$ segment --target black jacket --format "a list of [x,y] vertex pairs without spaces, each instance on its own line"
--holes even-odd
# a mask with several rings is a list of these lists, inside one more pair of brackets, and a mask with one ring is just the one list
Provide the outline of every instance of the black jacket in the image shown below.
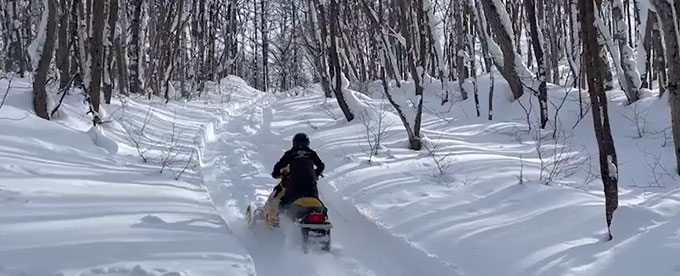
[[276,178],[280,175],[280,170],[286,166],[290,166],[290,181],[282,200],[282,204],[287,204],[301,197],[318,197],[318,191],[316,186],[318,176],[323,172],[325,165],[320,159],[316,152],[307,147],[293,148],[284,153],[280,160],[275,164],[272,176]]

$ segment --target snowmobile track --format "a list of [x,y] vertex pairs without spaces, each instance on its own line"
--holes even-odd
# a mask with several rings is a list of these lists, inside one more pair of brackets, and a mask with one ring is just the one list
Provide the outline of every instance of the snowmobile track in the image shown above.
[[229,227],[248,251],[254,263],[257,275],[387,275],[391,276],[406,275],[461,275],[454,266],[443,262],[411,245],[405,240],[395,236],[364,216],[350,203],[343,199],[322,179],[319,185],[322,199],[329,209],[329,217],[334,226],[332,231],[333,240],[330,252],[311,252],[305,255],[297,242],[299,232],[283,224],[280,229],[269,230],[263,225],[248,226],[245,217],[245,208],[251,202],[261,201],[267,196],[274,184],[269,174],[270,167],[280,157],[281,151],[289,146],[288,137],[274,132],[272,128],[276,111],[270,104],[277,99],[270,95],[263,95],[252,104],[228,111],[232,116],[216,128],[217,140],[207,143],[204,155],[204,180],[214,204]]

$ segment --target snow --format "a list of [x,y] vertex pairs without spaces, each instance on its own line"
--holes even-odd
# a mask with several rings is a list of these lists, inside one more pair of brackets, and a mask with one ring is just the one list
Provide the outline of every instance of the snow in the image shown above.
[[[660,145],[660,134],[653,134],[669,124],[667,99],[643,98],[635,110],[624,105],[625,98],[619,90],[612,95],[613,103],[610,109],[621,169],[611,169],[620,176],[621,207],[614,217],[614,242],[605,242],[606,225],[603,214],[604,200],[599,179],[589,179],[589,174],[597,171],[597,147],[589,114],[571,131],[571,126],[577,121],[578,103],[576,92],[569,93],[565,108],[559,114],[561,129],[567,132],[556,146],[567,146],[567,152],[587,163],[574,169],[574,174],[546,187],[539,179],[540,163],[535,154],[535,142],[530,139],[521,107],[504,103],[496,106],[496,116],[503,116],[498,122],[464,116],[474,112],[472,102],[460,102],[448,113],[438,108],[439,103],[435,97],[426,98],[425,132],[431,144],[439,144],[443,155],[452,154],[446,176],[436,176],[436,165],[427,153],[416,153],[403,149],[403,131],[398,127],[392,128],[376,163],[366,164],[366,156],[356,144],[365,144],[360,128],[351,129],[345,125],[337,125],[332,120],[307,131],[313,131],[312,142],[322,155],[329,168],[336,168],[325,180],[328,186],[322,184],[322,195],[335,199],[335,194],[356,206],[360,212],[397,236],[401,237],[443,261],[454,264],[466,275],[676,275],[679,263],[673,257],[678,250],[678,236],[666,233],[677,231],[678,218],[647,216],[661,210],[645,198],[664,198],[673,214],[678,214],[680,190],[676,178],[665,175],[660,167],[652,169],[656,164],[672,164],[672,149]],[[294,113],[299,120],[319,114],[318,100],[291,99],[277,104],[276,110],[290,109],[283,114],[288,121]],[[628,119],[638,115],[649,130],[644,138],[634,138],[635,128]],[[549,94],[553,103],[562,99],[566,90],[560,87],[550,87]],[[523,160],[525,184],[518,185],[520,155]],[[488,75],[480,78],[480,90],[488,89]],[[654,176],[661,177],[660,182],[664,187],[655,187]],[[453,117],[451,122],[436,120],[440,116]],[[649,256],[644,252],[654,252],[662,249],[662,255]],[[636,243],[641,236],[652,243]],[[665,225],[656,231],[653,225]]]
[[[453,107],[450,115],[443,111],[433,93],[427,93],[424,127],[430,144],[439,144],[444,154],[452,153],[451,166],[445,176],[436,176],[435,164],[426,152],[416,153],[405,149],[403,129],[397,122],[391,129],[375,162],[367,164],[366,144],[361,124],[345,124],[331,116],[319,116],[330,106],[336,118],[341,114],[338,108],[328,104],[320,94],[303,97],[275,98],[236,120],[244,124],[229,124],[220,145],[237,155],[225,158],[220,149],[214,155],[224,167],[239,168],[237,172],[253,177],[245,180],[230,170],[214,177],[217,182],[211,189],[214,198],[221,197],[227,216],[234,216],[233,223],[241,222],[243,205],[264,200],[274,183],[263,185],[274,162],[289,145],[289,139],[295,132],[306,131],[329,169],[320,185],[322,199],[330,206],[332,222],[338,223],[334,244],[343,258],[333,260],[334,270],[350,267],[367,274],[386,275],[442,275],[437,273],[401,273],[359,260],[377,261],[369,252],[399,262],[401,268],[410,270],[412,262],[389,253],[399,248],[398,243],[380,238],[390,235],[467,275],[675,275],[679,265],[673,256],[679,250],[677,233],[678,223],[680,187],[673,178],[662,174],[662,168],[648,169],[635,160],[644,160],[648,164],[671,164],[672,152],[660,146],[657,131],[669,124],[667,99],[645,98],[636,103],[637,111],[624,105],[625,98],[620,91],[614,93],[611,113],[619,156],[621,182],[621,206],[615,215],[613,229],[615,241],[605,242],[604,200],[599,180],[588,179],[589,171],[597,171],[597,150],[591,120],[588,114],[573,132],[565,133],[566,151],[580,159],[591,159],[572,175],[546,187],[538,178],[539,161],[534,153],[535,146],[526,130],[523,111],[517,106],[505,103],[496,106],[496,115],[504,117],[497,122],[463,116],[472,113],[473,104],[461,101]],[[258,272],[267,275],[294,275],[303,272],[295,269],[301,261],[271,253],[269,247],[249,239],[250,232],[243,231],[250,252],[262,257],[254,257]],[[577,96],[573,91],[560,115],[562,129],[569,130],[576,120]],[[635,129],[627,119],[637,115],[643,118],[648,130],[645,138],[634,138]],[[260,268],[257,261],[279,259],[296,264]],[[562,87],[550,87],[551,101],[557,101],[565,94]],[[519,155],[523,156],[525,184],[518,185]],[[665,187],[656,189],[650,181],[655,173]],[[370,90],[374,98],[380,98],[380,84],[375,83]],[[482,92],[488,87],[488,75],[479,79]],[[450,116],[459,119],[448,122],[438,120],[438,116]],[[379,101],[361,98],[365,104],[375,107]],[[257,233],[259,240],[274,239],[267,233]],[[291,246],[287,240],[276,246],[277,250]],[[375,252],[375,247],[388,247],[388,252]],[[322,263],[312,270],[325,268],[329,264]],[[412,90],[412,82],[404,85],[406,91]],[[638,147],[649,153],[640,157]],[[363,233],[347,239],[347,233]],[[370,241],[356,240],[367,234]],[[441,89],[433,83],[427,90]],[[235,148],[227,141],[239,141]],[[662,252],[652,257],[646,252]],[[361,247],[364,242],[377,246]],[[399,121],[393,114],[387,119]],[[369,222],[378,225],[379,232]]]
[[[295,232],[282,234],[264,229],[249,229],[244,220],[245,206],[252,202],[263,202],[275,184],[270,175],[272,166],[290,146],[290,138],[298,131],[308,131],[308,127],[326,128],[335,124],[339,127],[334,133],[341,133],[343,129],[355,129],[357,125],[348,125],[334,118],[326,118],[310,114],[311,110],[317,111],[324,108],[323,96],[278,98],[264,93],[254,104],[242,106],[244,110],[220,126],[220,135],[206,145],[207,150],[202,158],[205,183],[216,206],[236,235],[244,244],[253,258],[257,275],[430,275],[434,273],[440,275],[458,275],[454,267],[431,256],[388,232],[361,214],[356,208],[322,184],[322,199],[329,208],[329,215],[334,225],[332,232],[333,246],[331,254],[305,256],[294,242]],[[318,151],[325,162],[333,160],[335,155],[325,151]],[[316,148],[321,137],[311,133],[312,147]],[[395,266],[392,260],[409,260],[404,265]],[[341,116],[338,108],[332,108],[336,115]]]
[[[360,93],[349,89],[350,84],[344,73],[345,72],[341,72],[341,92],[345,101],[346,102],[351,113],[356,116],[363,113],[364,107],[357,98],[356,95]],[[335,89],[336,83],[335,74],[331,80],[331,85],[332,89]]]
[[[30,81],[15,79],[5,104],[0,111],[0,226],[0,275],[117,275],[254,275],[252,260],[230,232],[229,228],[216,212],[199,181],[197,171],[186,172],[179,182],[169,170],[160,175],[156,159],[142,164],[117,120],[140,126],[145,117],[148,102],[141,100],[130,100],[124,104],[115,98],[113,105],[103,107],[112,117],[104,118],[110,122],[92,130],[80,91],[67,96],[60,113],[67,114],[54,121],[46,121],[35,116],[31,110]],[[200,126],[209,122],[222,109],[205,107],[203,103],[155,105],[154,116],[149,122],[148,133],[160,138],[168,135],[172,109],[177,109],[177,126],[186,136],[180,137],[180,145],[190,148]],[[173,167],[176,174],[185,163],[178,161]],[[6,91],[7,81],[1,80],[0,90]]]
[[86,132],[94,144],[106,150],[110,154],[116,154],[118,151],[118,144],[114,140],[110,138],[105,136],[101,128],[91,128]]
[[[238,78],[229,76],[195,102],[162,104],[162,99],[115,98],[111,105],[102,105],[105,125],[92,129],[79,90],[68,95],[58,120],[42,121],[31,112],[30,82],[16,79],[0,117],[0,275],[29,275],[395,275],[677,275],[680,270],[677,254],[680,248],[680,187],[673,163],[672,141],[666,128],[670,123],[668,97],[645,97],[628,106],[622,91],[610,91],[610,120],[617,149],[618,167],[609,171],[618,174],[620,197],[612,228],[613,241],[607,241],[603,191],[599,176],[597,147],[590,114],[579,120],[578,93],[567,88],[548,85],[551,102],[566,101],[554,123],[555,109],[551,109],[550,124],[547,131],[528,130],[526,116],[519,104],[497,100],[507,92],[508,84],[496,78],[495,121],[475,117],[473,100],[454,99],[442,107],[438,93],[442,83],[425,84],[423,126],[426,149],[419,152],[407,150],[405,131],[391,108],[384,120],[391,123],[377,156],[367,163],[365,128],[359,121],[345,122],[335,100],[325,98],[319,88],[303,96],[275,95],[257,91]],[[306,131],[327,168],[318,186],[333,225],[331,253],[302,254],[295,230],[284,224],[280,230],[246,225],[243,214],[248,203],[263,203],[276,182],[269,176],[273,165],[290,145],[293,134]],[[370,83],[367,94],[343,90],[360,108],[377,110],[384,102],[380,82]],[[392,84],[393,93],[406,103],[413,94],[414,82],[402,82],[403,94]],[[177,161],[160,173],[160,167],[169,145],[175,145]],[[479,91],[488,91],[490,75],[478,76]],[[557,163],[561,159],[564,169],[548,181],[547,174]],[[195,157],[179,180],[174,179],[191,156]],[[142,162],[134,142],[141,144],[148,162]],[[529,117],[533,125],[538,123],[538,112]],[[7,80],[0,80],[0,91],[6,90]],[[480,102],[487,103],[487,93],[480,93]],[[227,101],[213,89],[230,95]],[[526,103],[533,96],[526,94],[520,100]],[[552,128],[557,128],[558,138],[552,139]],[[457,87],[458,83],[444,82],[447,87]]]
[[613,161],[613,157],[610,155],[608,155],[607,158],[609,174],[609,177],[613,179],[618,179],[618,171],[617,167],[614,163]]

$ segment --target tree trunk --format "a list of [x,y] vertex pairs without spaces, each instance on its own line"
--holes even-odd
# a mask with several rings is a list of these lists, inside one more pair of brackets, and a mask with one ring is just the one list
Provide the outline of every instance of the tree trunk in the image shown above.
[[93,12],[92,17],[92,40],[91,51],[92,75],[90,93],[91,102],[93,110],[97,115],[99,111],[101,86],[103,74],[103,39],[104,21],[105,17],[104,14],[105,0],[100,0],[98,1],[93,1],[92,12]]
[[569,37],[569,46],[566,52],[568,61],[574,80],[571,87],[580,87],[578,81],[583,79],[579,77],[582,75],[581,64],[581,44],[579,34],[580,27],[577,8],[577,0],[566,0],[569,11],[569,23],[570,27],[569,29],[565,28],[564,33],[565,37]]
[[2,12],[2,19],[3,41],[3,45],[2,54],[4,54],[4,72],[13,72],[13,63],[14,61],[11,55],[11,51],[13,36],[13,15],[11,10],[12,6],[8,1],[2,1],[0,4],[0,12]]
[[[548,30],[550,41],[545,47],[549,48],[550,52],[544,59],[545,64],[550,64],[552,75],[553,83],[560,83],[561,75],[559,63],[561,59],[564,52],[563,45],[559,41],[559,33],[555,30],[558,28],[550,28],[546,27],[545,19],[543,15],[541,21],[544,22],[540,27]],[[547,18],[549,19],[547,25],[550,26],[558,25],[555,21],[555,15],[551,15]],[[549,76],[550,72],[546,75]],[[548,3],[553,2],[549,1]]]
[[[186,86],[186,79],[188,63],[187,52],[186,48],[187,44],[185,33],[186,25],[181,30],[179,35],[180,39],[180,55],[179,66],[180,70],[179,75],[180,89],[181,97],[188,100],[190,98],[190,94]],[[220,79],[227,76],[224,76],[220,76]]]
[[88,34],[90,33],[89,24],[87,18],[89,17],[85,13],[85,8],[86,2],[81,0],[74,0],[73,12],[72,16],[75,23],[75,28],[77,31],[77,45],[76,45],[79,68],[79,74],[81,77],[83,86],[85,90],[85,93],[89,93],[91,85],[91,65],[89,48],[90,46],[90,38]]
[[24,72],[28,69],[25,60],[26,57],[24,49],[25,48],[24,44],[28,39],[22,32],[19,10],[19,1],[15,0],[13,1],[5,2],[5,18],[6,24],[5,30],[9,39],[6,46],[8,50],[5,65],[5,72],[17,72],[22,77],[24,77]]
[[319,65],[318,74],[319,72],[320,81],[326,98],[332,98],[332,90],[330,86],[329,71],[329,63],[326,57],[327,46],[326,44],[327,30],[326,15],[324,6],[317,0],[308,0],[311,21],[314,28],[314,34],[318,44],[319,50],[317,57]]
[[[420,137],[420,131],[422,115],[423,95],[424,88],[422,81],[425,71],[426,48],[424,45],[425,36],[416,36],[421,33],[422,27],[422,0],[419,0],[414,3],[407,3],[408,0],[398,0],[401,12],[400,14],[401,20],[401,34],[405,39],[406,45],[406,53],[411,77],[414,83],[415,89],[415,94],[418,99],[416,104],[416,113],[415,115],[413,129],[407,126],[407,133],[409,137],[410,148],[414,150],[420,150],[422,147],[422,141]],[[420,55],[418,55],[416,48],[418,46],[414,38],[418,38],[420,42]],[[417,33],[412,35],[408,27],[413,27]],[[416,5],[416,15],[413,11],[412,5]]]
[[[666,50],[664,45],[662,42],[662,31],[657,23],[652,32],[651,42],[653,46],[653,66],[656,71],[658,75],[659,97],[663,96],[666,90],[668,77],[667,78]],[[653,83],[652,78],[649,82],[651,88]]]
[[[125,8],[123,8],[123,12],[119,12],[120,19],[114,30],[114,38],[112,42],[116,57],[116,61],[115,61],[117,70],[118,84],[117,82],[119,93],[122,95],[128,95],[129,83],[129,68],[127,62],[127,43],[122,43],[127,37],[127,18]],[[117,2],[119,11],[121,7],[120,2],[122,0],[110,0]]]
[[588,76],[588,83],[592,109],[594,129],[598,143],[600,168],[601,178],[604,186],[605,202],[606,220],[609,231],[609,239],[612,239],[610,230],[614,211],[618,208],[618,165],[614,142],[611,133],[607,105],[608,101],[603,82],[604,78],[601,74],[602,63],[600,55],[600,45],[598,41],[594,10],[593,4],[593,0],[579,0],[579,11],[581,14],[581,27],[585,60],[585,66]]
[[643,36],[639,39],[638,52],[639,57],[638,60],[638,68],[643,69],[638,71],[640,72],[641,80],[641,86],[647,88],[652,89],[651,83],[653,82],[648,73],[651,69],[653,65],[651,64],[652,50],[652,40],[654,29],[657,19],[656,13],[651,10],[647,12],[646,18],[646,22],[642,25],[638,26],[640,27],[644,26],[644,30],[639,30]]
[[540,33],[541,31],[538,27],[538,25],[534,0],[524,0],[525,7],[529,23],[533,47],[533,51],[535,55],[538,67],[538,72],[537,76],[539,83],[538,97],[540,109],[540,128],[544,129],[548,121],[547,85],[546,84],[546,63],[544,59],[544,47],[542,35]]
[[330,5],[330,10],[329,14],[333,17],[330,20],[330,48],[329,59],[334,69],[335,81],[334,90],[337,101],[348,123],[354,119],[354,115],[344,99],[343,89],[344,89],[342,81],[343,81],[342,71],[338,54],[337,43],[339,19],[338,18],[338,9],[336,0],[331,0]]
[[[57,17],[58,5],[57,0],[46,0],[42,2],[48,4],[44,8],[43,13],[47,12],[47,21],[45,24],[44,37],[37,37],[35,42],[36,51],[38,47],[42,48],[38,63],[38,66],[35,71],[35,76],[33,84],[33,104],[36,114],[41,118],[49,120],[49,115],[47,109],[47,95],[45,86],[47,81],[47,77],[54,49],[56,38]],[[44,41],[39,40],[44,39]]]
[[[466,36],[465,41],[466,47],[468,52],[473,58],[468,59],[469,65],[469,70],[472,83],[473,87],[473,91],[475,106],[477,117],[481,116],[479,95],[477,79],[476,53],[475,42],[476,40],[475,19],[470,17],[472,7],[465,5],[464,12],[466,27],[467,31],[465,35]],[[468,22],[469,20],[473,20],[473,22]]]
[[[208,20],[209,24],[208,30],[207,45],[208,54],[207,63],[207,67],[209,70],[207,73],[207,79],[214,81],[216,80],[216,67],[217,67],[215,54],[216,52],[216,43],[215,43],[217,39],[216,34],[216,25],[218,24],[217,15],[217,10],[215,2],[210,3],[208,8],[209,12],[209,16]],[[178,6],[179,11],[175,12],[181,14],[181,8],[182,7]],[[169,58],[174,60],[174,54]],[[181,17],[177,20],[181,22]],[[178,44],[178,40],[173,43]],[[177,30],[169,30],[173,32]],[[173,52],[174,50],[168,50]],[[171,61],[169,64],[173,64]],[[166,28],[170,29],[169,27]]]
[[58,44],[56,54],[56,65],[59,70],[60,80],[59,90],[63,90],[66,89],[70,82],[70,62],[69,49],[70,45],[69,28],[69,20],[70,0],[61,0],[60,6],[59,19],[58,40]]
[[144,49],[143,41],[142,18],[142,12],[144,0],[132,0],[132,19],[130,28],[131,30],[131,42],[132,48],[129,53],[130,59],[130,67],[129,71],[130,75],[130,93],[143,94],[142,72],[143,54],[143,47]]
[[490,83],[488,101],[488,107],[489,105],[488,114],[488,120],[493,120],[493,102],[495,86],[495,77],[493,71],[489,71],[490,79]]
[[260,14],[261,20],[261,25],[260,23],[262,38],[262,62],[263,68],[262,85],[262,90],[266,92],[269,88],[269,78],[268,80],[269,70],[268,66],[269,62],[269,44],[267,16],[266,14],[267,12],[265,1],[267,0],[260,0],[261,8]]
[[[19,61],[19,65],[21,69],[20,74],[21,77],[24,77],[24,73],[30,71],[34,70],[32,63],[30,60],[30,54],[25,50],[26,44],[33,40],[32,24],[33,18],[33,10],[31,7],[36,5],[31,3],[33,1],[28,1],[28,5],[22,9],[23,14],[17,13],[16,21],[23,21],[23,23],[15,23],[18,24],[16,29],[23,33],[19,35],[21,38],[20,48],[18,55],[22,58]],[[20,3],[20,1],[16,1],[14,2]],[[54,24],[57,24],[56,20]]]
[[69,55],[71,71],[74,72],[74,86],[84,87],[84,77],[82,73],[83,72],[82,68],[80,50],[80,42],[81,40],[79,26],[80,22],[80,18],[78,12],[80,5],[80,0],[71,0],[71,5],[69,13],[69,33],[71,41],[70,42],[69,49],[73,52]]
[[114,78],[113,74],[114,54],[115,49],[113,44],[116,39],[116,27],[118,20],[118,5],[119,0],[108,0],[110,5],[109,4],[108,25],[108,40],[112,45],[106,45],[105,50],[105,59],[106,61],[104,69],[105,70],[104,79],[104,96],[106,105],[111,103],[113,87],[113,82]]
[[503,62],[501,65],[496,59],[495,61],[500,70],[501,75],[507,80],[515,99],[520,98],[523,94],[522,80],[520,79],[519,72],[517,72],[515,63],[516,53],[513,45],[512,34],[507,33],[503,23],[501,20],[501,13],[506,11],[499,11],[499,9],[493,1],[482,0],[481,2],[484,10],[485,16],[489,23],[491,29],[495,36],[495,40],[499,45],[502,51],[503,57]]
[[680,175],[680,46],[678,40],[680,35],[677,29],[680,20],[673,11],[680,11],[680,1],[676,1],[673,6],[664,0],[654,0],[664,33],[664,37],[666,54],[666,60],[668,68],[668,85],[667,90],[670,95],[670,101],[672,125],[672,130],[674,141],[674,150],[676,158],[676,172]]
[[466,78],[465,69],[465,58],[464,54],[465,46],[465,36],[466,38],[465,29],[465,18],[463,8],[463,4],[461,0],[456,5],[456,9],[458,12],[456,20],[456,26],[458,34],[457,36],[455,49],[456,53],[456,66],[459,88],[461,95],[463,100],[467,100],[468,96],[464,88],[464,83]]
[[641,85],[640,78],[635,59],[633,49],[629,46],[628,24],[626,23],[623,4],[622,0],[612,0],[613,5],[612,10],[614,22],[615,36],[618,42],[620,65],[623,71],[624,75],[619,77],[619,79],[623,78],[622,82],[625,82],[624,91],[628,97],[629,103],[633,103],[639,99],[639,89]]

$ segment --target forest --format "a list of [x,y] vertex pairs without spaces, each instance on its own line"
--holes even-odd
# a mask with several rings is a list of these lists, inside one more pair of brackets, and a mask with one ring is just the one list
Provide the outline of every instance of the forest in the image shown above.
[[[59,120],[70,95],[82,98],[89,124],[96,128],[114,120],[105,107],[129,99],[159,100],[165,104],[199,102],[218,89],[221,96],[225,81],[235,75],[261,93],[302,99],[316,89],[324,95],[323,109],[339,108],[338,121],[363,124],[368,164],[386,154],[385,144],[395,137],[408,152],[424,152],[443,176],[456,154],[455,145],[443,152],[434,141],[432,116],[440,122],[477,119],[468,125],[505,123],[511,107],[521,116],[518,131],[533,138],[532,151],[511,157],[520,168],[519,183],[524,183],[525,156],[536,156],[539,179],[547,185],[560,175],[564,180],[584,170],[565,150],[552,149],[566,143],[564,133],[571,133],[581,139],[594,141],[594,171],[605,202],[606,240],[616,239],[612,226],[621,195],[632,185],[620,166],[644,168],[643,161],[632,158],[620,162],[621,151],[630,156],[650,156],[645,150],[618,146],[621,131],[633,128],[638,141],[663,142],[654,161],[646,161],[657,187],[673,186],[680,177],[680,48],[680,1],[662,0],[1,0],[0,5],[0,78],[10,84],[2,94],[2,109],[14,79],[31,83],[32,113],[45,120]],[[654,130],[646,129],[647,119],[641,110],[655,114]],[[588,136],[581,136],[580,125],[589,124]],[[305,119],[312,130],[319,129],[312,119]],[[387,113],[394,114],[394,122],[384,123]],[[452,112],[462,105],[471,113]],[[649,107],[650,98],[664,108]],[[194,159],[192,150],[185,171]],[[619,112],[623,110],[635,110],[627,116]],[[438,136],[458,134],[448,130]],[[559,118],[570,116],[569,124]],[[381,100],[379,105],[365,98]],[[316,119],[326,116],[320,111]]]

